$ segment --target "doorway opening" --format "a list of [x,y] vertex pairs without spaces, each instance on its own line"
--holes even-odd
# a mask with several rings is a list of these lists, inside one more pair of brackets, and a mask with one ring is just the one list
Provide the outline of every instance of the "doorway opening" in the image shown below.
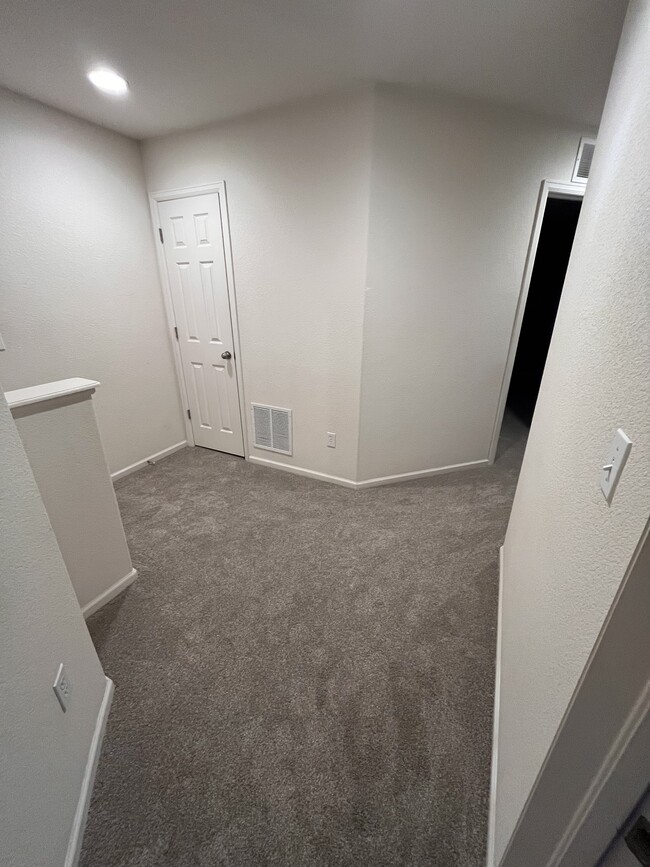
[[493,461],[505,412],[515,416],[526,428],[530,427],[540,387],[584,195],[584,186],[544,182],[541,190],[508,357],[499,403],[490,456]]
[[505,408],[513,412],[528,428],[532,420],[553,330],[582,203],[581,199],[553,198],[549,196],[546,205],[515,357]]

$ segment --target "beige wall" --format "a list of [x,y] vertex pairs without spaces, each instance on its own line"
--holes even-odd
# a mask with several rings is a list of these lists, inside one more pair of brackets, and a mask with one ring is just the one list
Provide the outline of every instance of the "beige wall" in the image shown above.
[[[143,144],[148,189],[160,191],[226,180],[241,334],[246,400],[294,408],[294,457],[277,459],[332,476],[361,480],[487,459],[507,351],[540,184],[543,179],[570,180],[582,128],[467,100],[437,97],[420,90],[382,86],[345,95],[328,96],[198,130],[150,140]],[[337,432],[337,450],[325,448],[326,431]],[[252,450],[255,456],[274,459],[273,454]]]
[[489,104],[439,96],[420,90],[394,86],[379,86],[376,95],[372,168],[367,290],[365,305],[359,462],[360,480],[487,459],[510,337],[540,185],[543,180],[570,181],[580,136],[590,130]]
[[156,267],[151,226],[138,144],[132,140],[0,89],[0,182],[6,226],[0,237],[0,329],[8,350],[0,355],[0,375],[7,390],[78,376],[99,380],[103,384],[96,401],[98,420],[111,471],[115,472],[185,439],[184,427]]
[[[598,859],[646,789],[650,778],[650,752],[647,748],[650,736],[650,642],[648,638],[648,616],[650,609],[650,519],[637,549],[575,692],[561,728],[545,761],[544,770],[534,789],[508,848],[503,867],[543,867],[559,863],[563,867],[582,867],[599,864]],[[597,778],[604,782],[603,789],[594,791],[588,818],[583,813],[585,796]],[[584,817],[584,823],[572,822],[573,816]],[[561,862],[554,859],[563,851]]]
[[122,581],[132,576],[132,565],[119,510],[98,432],[93,405],[97,395],[84,392],[13,409],[14,419],[81,608],[86,609],[98,603]]
[[[251,448],[253,455],[348,479],[356,478],[363,290],[365,279],[372,100],[369,93],[365,90],[345,95],[327,96],[197,130],[146,141],[142,146],[149,191],[188,187],[226,180],[242,353],[246,405],[257,401],[294,410],[294,454],[292,458]],[[337,449],[326,448],[326,431],[337,433]],[[249,411],[244,421],[250,427]]]
[[[650,297],[649,293],[650,181],[650,2],[643,0],[630,7],[603,117],[596,152],[504,548],[502,654],[496,811],[496,864],[503,853],[627,567],[650,512]],[[611,506],[599,490],[600,469],[614,431],[621,426],[634,443]]]
[[[0,705],[2,709],[2,754],[0,758],[0,813],[2,824],[0,861],[12,867],[51,867],[63,865],[95,725],[107,683],[86,628],[76,598],[10,412],[0,394],[0,536],[2,543],[0,566]],[[51,687],[59,664],[64,661],[74,691],[67,713],[62,712]]]
[[[438,96],[416,89],[382,86],[313,99],[212,126],[147,141],[142,145],[148,190],[174,189],[226,180],[241,337],[245,399],[294,409],[294,455],[290,458],[251,448],[251,454],[338,478],[361,480],[486,460],[540,180],[569,180],[581,129],[491,105]],[[4,91],[0,93],[4,127],[0,163],[15,228],[4,237],[4,304],[0,326],[9,350],[0,357],[0,368],[10,389],[76,375],[100,380],[95,410],[112,472],[182,441],[185,435],[159,285],[137,143]],[[326,432],[337,433],[337,449],[326,448]]]

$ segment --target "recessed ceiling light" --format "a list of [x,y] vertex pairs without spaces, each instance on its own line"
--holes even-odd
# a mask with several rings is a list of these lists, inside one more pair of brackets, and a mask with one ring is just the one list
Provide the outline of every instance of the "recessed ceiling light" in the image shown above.
[[123,77],[111,69],[103,67],[99,67],[91,70],[86,76],[95,87],[104,93],[111,96],[122,96],[126,94],[128,90],[128,83]]

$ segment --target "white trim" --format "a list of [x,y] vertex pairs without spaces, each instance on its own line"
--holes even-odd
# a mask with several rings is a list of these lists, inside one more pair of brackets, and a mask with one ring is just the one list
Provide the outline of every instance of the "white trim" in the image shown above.
[[294,474],[335,484],[351,489],[360,490],[378,486],[416,480],[461,470],[474,468],[488,465],[488,459],[482,459],[477,461],[383,477],[379,477],[361,481],[356,481],[284,463],[263,458],[253,455],[249,455],[248,460],[253,463],[289,472]]
[[93,600],[82,608],[83,618],[87,618],[113,599],[134,582],[137,576],[137,570],[133,568],[128,573],[117,581]]
[[327,474],[284,463],[263,458],[253,455],[249,455],[248,460],[253,463],[270,468],[285,471],[297,475],[339,485],[348,488],[356,489],[358,483],[348,479]]
[[159,239],[160,219],[157,206],[160,202],[214,193],[218,193],[221,209],[221,222],[233,341],[243,442],[244,456],[249,452],[248,433],[243,367],[233,264],[226,185],[224,180],[216,183],[178,189],[153,191],[149,195],[150,207],[155,246],[164,305],[167,318],[174,362],[181,399],[188,446],[195,446],[192,424],[187,414],[189,403],[185,381],[179,343],[175,336],[174,330],[176,326],[166,261],[162,244]]
[[77,805],[70,835],[63,867],[76,867],[80,857],[83,838],[95,777],[107,721],[112,701],[114,689],[113,683],[109,678],[105,678],[105,689],[95,726]]
[[[183,374],[179,343],[175,336],[175,318],[171,298],[171,293],[163,246],[160,242],[159,235],[160,219],[158,213],[158,202],[163,201],[162,194],[152,193],[149,197],[154,243],[156,254],[164,307],[169,329],[169,337],[183,412],[183,419],[186,435],[186,440],[189,446],[195,446],[192,426],[187,414],[189,403],[185,381]],[[157,198],[160,194],[161,198]]]
[[[650,684],[646,684],[609,750],[564,833],[547,863],[546,867],[559,867],[583,826],[589,819],[608,783],[612,778],[628,750],[634,743],[636,736],[647,721],[650,710]],[[627,757],[628,763],[642,768],[647,754],[647,732],[635,745],[635,757]],[[611,837],[611,831],[616,828],[614,822],[612,828],[608,828],[606,821],[597,823],[603,832],[602,848],[606,847]],[[611,809],[603,810],[603,820],[614,816]],[[645,787],[647,779],[644,775],[642,786]],[[594,835],[590,835],[592,844]]]
[[489,462],[494,463],[516,354],[520,334],[541,231],[543,219],[548,198],[581,199],[585,196],[585,185],[544,180],[541,185],[536,208],[531,237],[525,263],[521,287],[512,328],[508,352],[497,407],[489,453]]
[[57,381],[4,392],[8,405],[12,409],[23,406],[30,405],[70,395],[82,393],[88,391],[91,395],[100,384],[98,381],[77,377]]
[[381,477],[373,478],[354,483],[357,489],[363,489],[397,483],[416,480],[463,470],[472,469],[482,466],[487,466],[490,462],[486,459],[480,459],[480,460],[428,469]]
[[496,655],[493,716],[492,753],[489,801],[488,832],[486,867],[495,867],[496,819],[497,780],[498,764],[499,726],[501,678],[502,638],[503,598],[503,545],[499,550],[499,574]]
[[188,446],[187,440],[184,440],[138,461],[122,469],[111,474],[111,479],[115,481],[143,468],[151,461],[158,461]]
[[236,363],[235,368],[236,372],[243,441],[243,458],[249,452],[248,434],[248,426],[246,412],[246,404],[244,386],[243,359],[240,336],[237,299],[234,275],[234,270],[232,250],[232,242],[230,232],[229,215],[226,185],[225,180],[220,184],[221,188],[220,202],[223,208],[222,219],[222,234],[224,245],[224,256],[227,276],[231,318],[231,324]]
[[164,201],[169,201],[184,198],[210,194],[213,193],[223,193],[225,186],[225,181],[219,181],[217,182],[181,188],[174,188],[167,190],[162,190],[152,191],[149,195],[155,202]]

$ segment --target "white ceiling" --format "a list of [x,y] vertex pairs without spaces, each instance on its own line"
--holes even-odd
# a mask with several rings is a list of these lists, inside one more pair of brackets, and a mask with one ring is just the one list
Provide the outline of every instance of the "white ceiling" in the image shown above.
[[[626,5],[625,0],[2,0],[0,39],[0,84],[132,136],[142,138],[213,121],[362,80],[379,80],[423,85],[512,104],[590,124],[599,121]],[[99,63],[113,67],[129,80],[132,90],[128,99],[117,101],[102,96],[85,80],[86,69]]]

